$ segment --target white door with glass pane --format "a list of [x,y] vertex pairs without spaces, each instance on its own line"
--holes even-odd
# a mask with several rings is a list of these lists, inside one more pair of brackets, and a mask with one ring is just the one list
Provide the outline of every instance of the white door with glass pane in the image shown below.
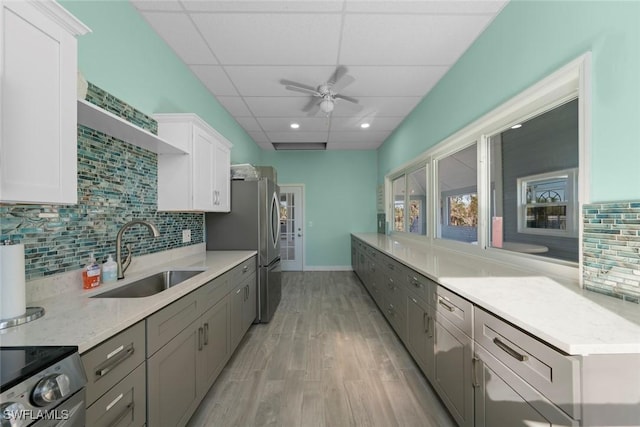
[[304,238],[303,185],[280,185],[280,236],[281,266],[283,271],[303,271],[303,258]]

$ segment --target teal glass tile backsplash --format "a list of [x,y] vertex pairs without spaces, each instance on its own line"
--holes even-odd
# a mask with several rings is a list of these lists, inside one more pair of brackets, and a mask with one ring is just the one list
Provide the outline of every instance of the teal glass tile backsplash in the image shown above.
[[[204,213],[175,213],[157,212],[157,154],[83,126],[78,126],[78,205],[0,205],[0,239],[20,242],[25,245],[25,270],[27,280],[78,269],[86,264],[90,253],[94,253],[100,263],[106,260],[108,254],[115,256],[115,240],[118,231],[123,224],[133,219],[149,220],[158,226],[161,234],[158,238],[151,237],[145,227],[136,226],[126,232],[123,244],[131,243],[134,256],[162,251],[203,242],[204,224]],[[153,119],[136,110],[98,88],[90,84],[88,100],[156,134],[158,125]],[[182,229],[191,229],[192,242],[182,244]]]
[[640,202],[636,201],[622,202],[600,203],[584,205],[583,210],[584,231],[583,238],[583,280],[585,288],[591,290],[636,303],[640,303]]

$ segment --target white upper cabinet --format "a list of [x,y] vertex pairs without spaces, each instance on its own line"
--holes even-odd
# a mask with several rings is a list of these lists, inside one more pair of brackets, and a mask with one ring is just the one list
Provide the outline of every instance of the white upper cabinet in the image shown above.
[[76,104],[77,82],[77,42],[75,37],[91,31],[54,1],[42,1],[24,2],[0,0],[0,202],[15,203],[77,204],[77,115]]
[[184,155],[176,154],[158,154],[158,211],[187,211],[228,212],[230,208],[230,151],[232,144],[195,114],[157,114],[153,116],[158,122],[158,135],[178,148],[188,153]]

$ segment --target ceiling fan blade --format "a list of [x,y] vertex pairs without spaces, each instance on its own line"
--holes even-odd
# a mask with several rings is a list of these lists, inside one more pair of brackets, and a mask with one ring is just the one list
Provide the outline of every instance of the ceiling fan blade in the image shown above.
[[289,80],[285,79],[280,79],[280,83],[286,86],[291,86],[309,90],[310,91],[315,91],[318,89],[317,88],[304,84]]
[[311,117],[316,115],[320,110],[320,108],[319,103],[315,103],[309,110],[308,109],[307,116]]
[[341,65],[336,68],[336,69],[332,75],[327,82],[327,83],[331,85],[335,85],[347,72],[347,67]]
[[344,75],[339,81],[334,84],[331,88],[334,92],[338,92],[355,81],[355,78],[350,75]]
[[295,91],[307,94],[311,94],[315,96],[321,96],[320,93],[315,90],[304,88],[299,87],[295,86],[288,85],[284,88],[293,91]]
[[359,102],[359,100],[355,99],[355,98],[343,95],[338,94],[334,96],[337,99],[342,99],[349,102],[356,104],[360,103]]
[[[309,102],[303,107],[302,111],[306,112],[310,112],[311,111],[315,108],[317,110],[319,107],[319,100],[312,98],[311,98]],[[312,114],[316,114],[314,113],[318,111],[316,111]]]

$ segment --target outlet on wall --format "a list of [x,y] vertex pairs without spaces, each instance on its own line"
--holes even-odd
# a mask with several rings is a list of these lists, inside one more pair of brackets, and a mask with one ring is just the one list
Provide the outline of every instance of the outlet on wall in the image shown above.
[[186,229],[184,230],[183,231],[182,237],[182,241],[183,243],[187,243],[191,242],[191,231],[190,229]]

